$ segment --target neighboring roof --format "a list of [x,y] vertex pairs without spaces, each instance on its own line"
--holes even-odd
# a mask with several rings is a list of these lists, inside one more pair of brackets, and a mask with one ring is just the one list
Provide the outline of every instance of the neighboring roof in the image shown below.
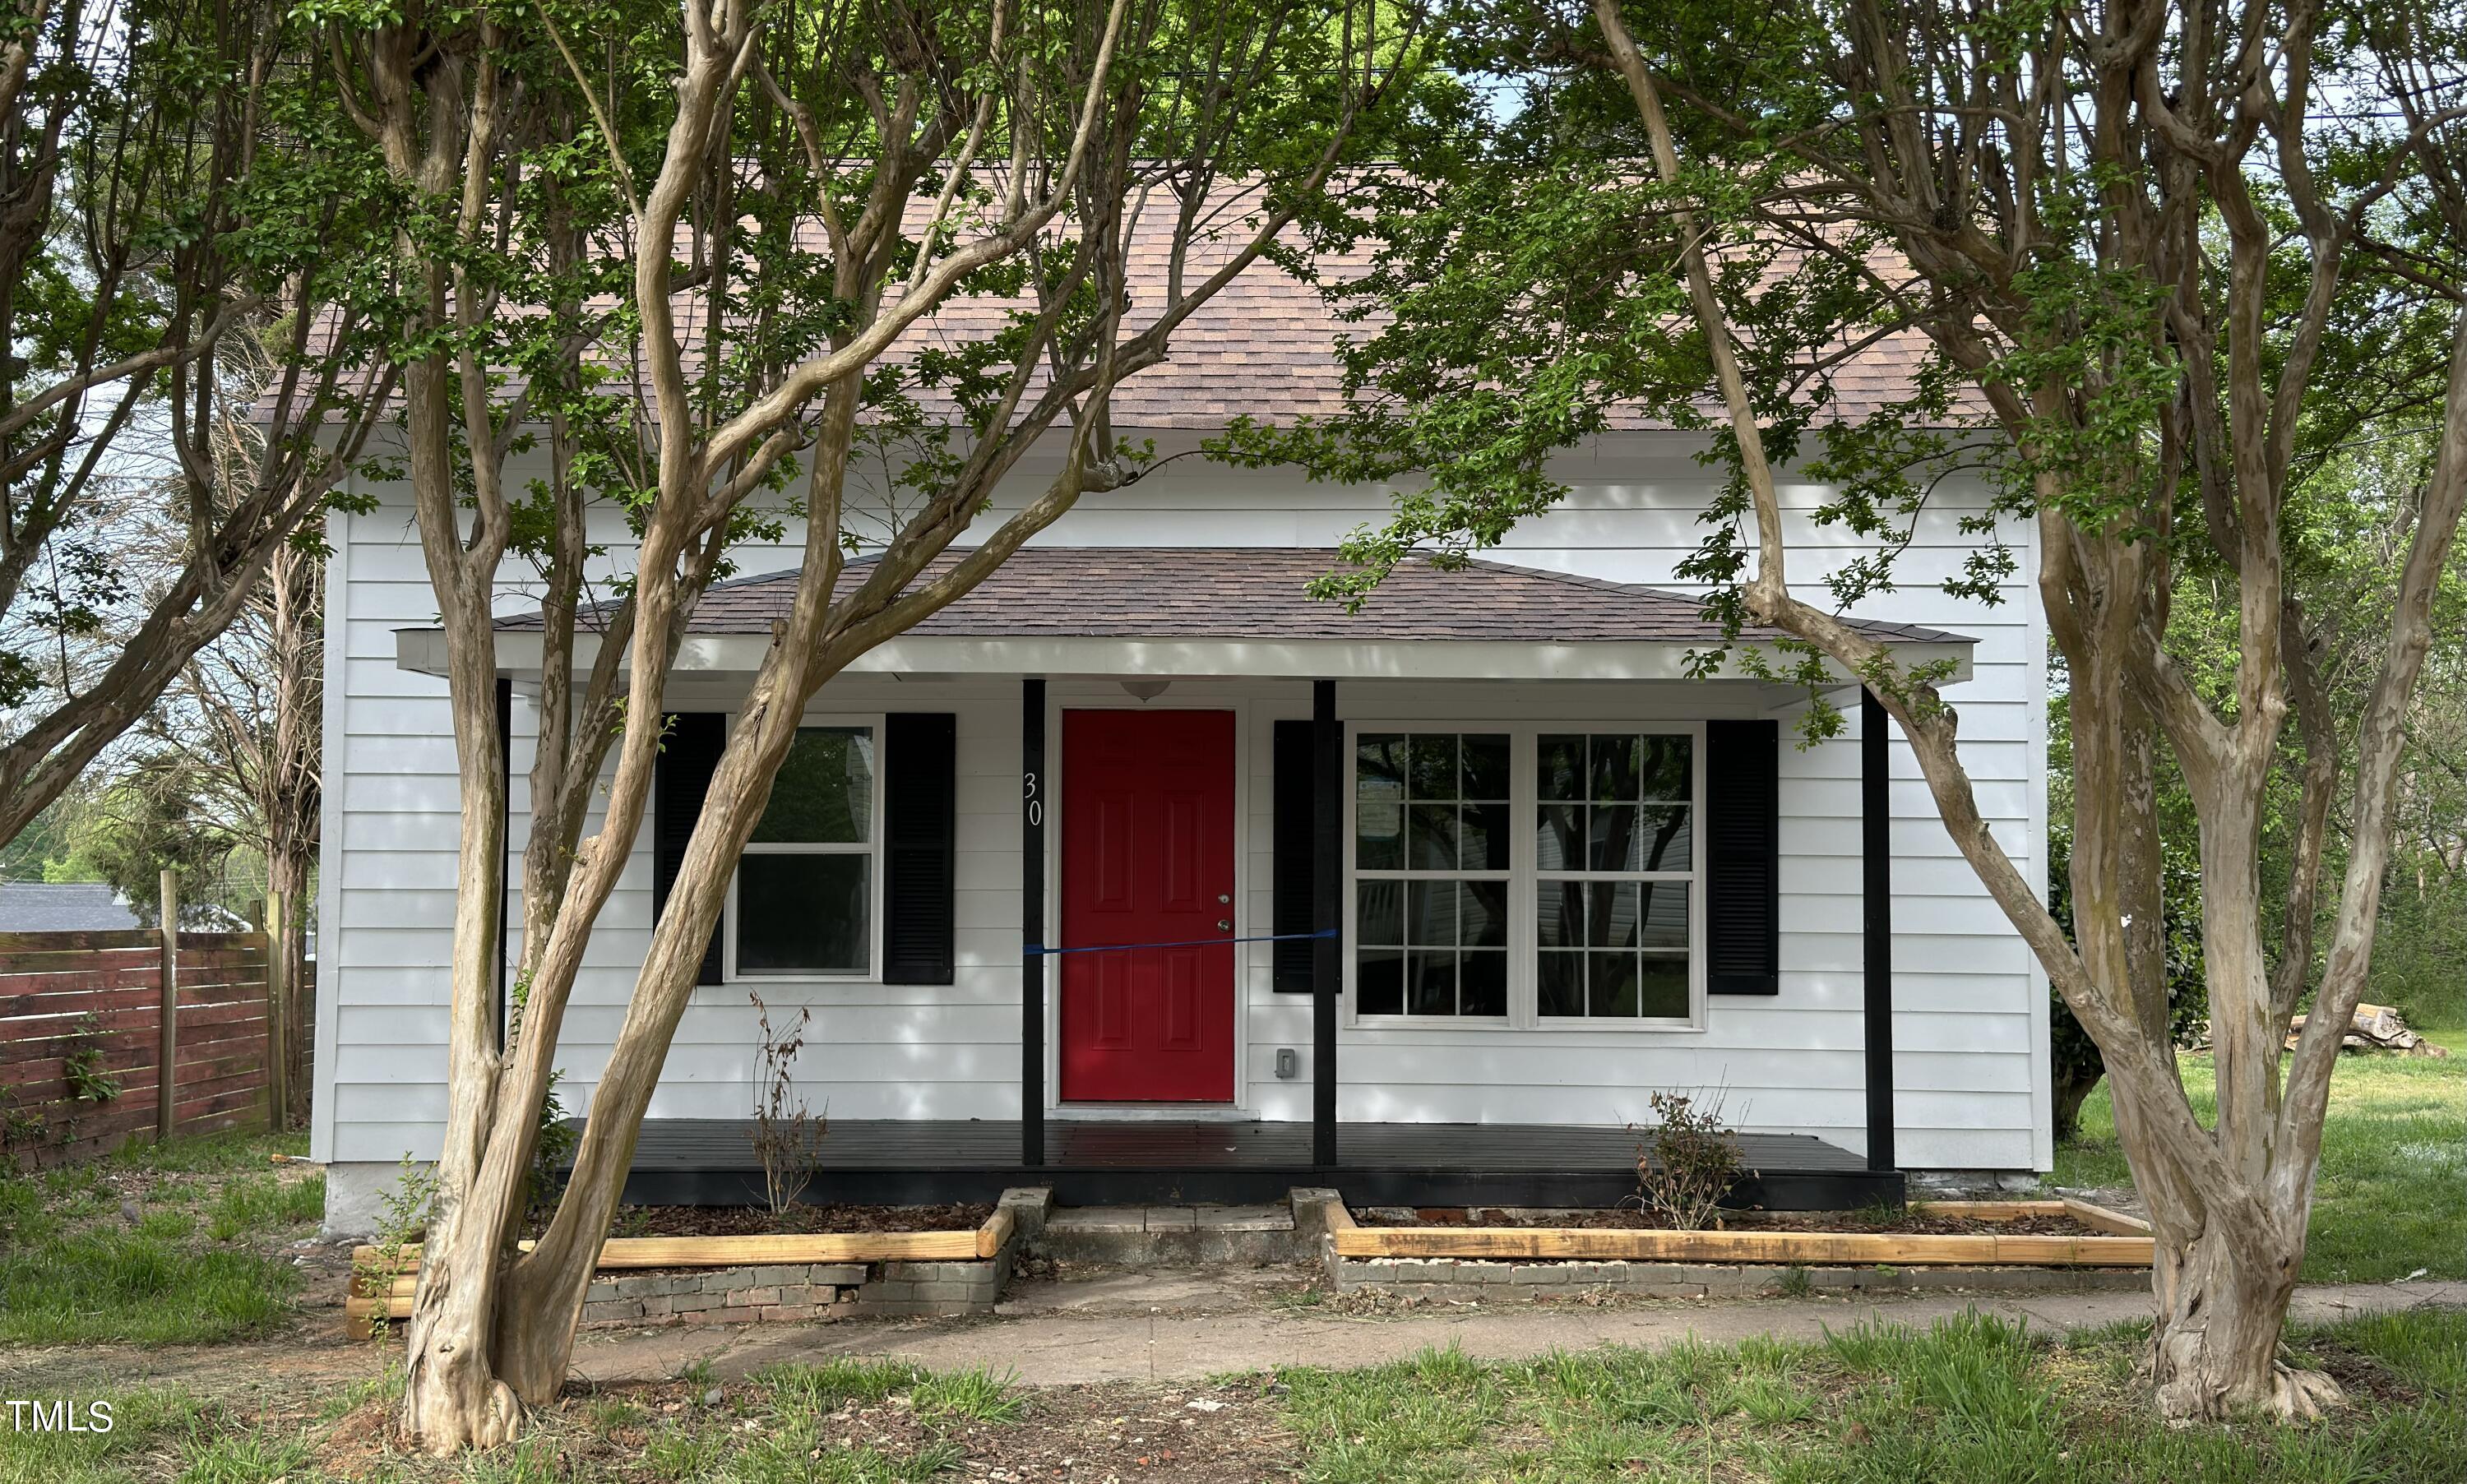
[[[1011,555],[974,590],[908,631],[918,637],[1293,641],[1720,643],[1720,626],[1703,617],[1698,598],[1656,589],[1480,559],[1453,572],[1417,557],[1397,567],[1357,612],[1307,596],[1310,580],[1342,565],[1334,550],[1300,548],[1029,547]],[[793,571],[740,578],[713,585],[689,622],[692,636],[762,635],[788,617],[798,574]],[[1913,625],[1852,619],[1853,628],[1893,643],[1968,644],[1966,637]],[[499,618],[500,631],[537,630],[541,618],[534,612]],[[843,593],[863,579],[873,558],[852,561],[841,579]],[[923,575],[950,567],[959,553],[946,551]],[[1743,639],[1772,640],[1774,630],[1750,630]]]
[[54,883],[0,882],[0,932],[20,933],[78,931],[115,931],[136,929],[145,926],[112,886],[106,883]]

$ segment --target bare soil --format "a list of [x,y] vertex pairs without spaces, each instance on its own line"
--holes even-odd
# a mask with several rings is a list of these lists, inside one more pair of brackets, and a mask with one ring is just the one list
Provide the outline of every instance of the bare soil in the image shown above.
[[777,1219],[763,1206],[624,1206],[616,1211],[610,1233],[612,1237],[695,1236],[975,1230],[994,1212],[991,1204],[954,1204],[909,1206],[837,1204],[797,1205]]
[[[2089,1236],[2111,1235],[2068,1216],[2030,1213],[1996,1221],[1909,1211],[1889,1214],[1879,1210],[1810,1212],[1724,1211],[1717,1217],[1713,1230],[1761,1230],[1870,1234],[2005,1234]],[[1487,1226],[1535,1228],[1628,1229],[1674,1229],[1670,1217],[1659,1210],[1629,1206],[1617,1208],[1550,1209],[1482,1207],[1375,1207],[1353,1212],[1358,1225],[1383,1227]]]
[[[941,1477],[990,1484],[1052,1480],[1087,1484],[1214,1484],[1292,1477],[1297,1458],[1295,1440],[1279,1424],[1282,1386],[1260,1377],[1170,1388],[1120,1383],[1039,1388],[1022,1397],[1019,1414],[1010,1421],[919,1417],[907,1395],[871,1403],[850,1402],[818,1419],[810,1452],[819,1465],[826,1449],[871,1449],[899,1461],[945,1449],[949,1463]],[[720,1385],[716,1403],[703,1383],[666,1382],[569,1389],[555,1405],[532,1416],[526,1432],[544,1476],[598,1481],[655,1480],[663,1476],[645,1454],[660,1438],[683,1429],[726,1430],[736,1447],[759,1447],[772,1424],[761,1383],[740,1380]],[[456,1478],[455,1466],[405,1454],[391,1444],[388,1405],[374,1402],[327,1434],[315,1461],[322,1476],[429,1481]]]

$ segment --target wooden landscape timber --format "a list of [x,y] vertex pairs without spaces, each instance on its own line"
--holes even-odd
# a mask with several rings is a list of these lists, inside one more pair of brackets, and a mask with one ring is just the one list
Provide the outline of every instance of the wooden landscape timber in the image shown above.
[[2151,1228],[2146,1221],[2077,1199],[2069,1197],[2048,1201],[1915,1201],[1908,1203],[1908,1209],[1916,1214],[1992,1222],[2015,1220],[2032,1216],[2066,1216],[2083,1225],[2113,1234],[2128,1236],[2148,1236]]
[[2026,1202],[1914,1202],[1912,1213],[1991,1222],[2061,1215],[2111,1234],[2094,1236],[1980,1233],[1862,1233],[1798,1230],[1686,1230],[1555,1227],[1365,1227],[1330,1220],[1330,1239],[1338,1257],[1696,1262],[1824,1266],[1933,1266],[2150,1267],[2155,1248],[2144,1223],[2092,1203],[2070,1200]]
[[[974,1229],[900,1232],[799,1233],[628,1238],[611,1238],[602,1244],[597,1271],[832,1263],[988,1261],[1000,1255],[1014,1230],[1015,1216],[1008,1208],[999,1208]],[[407,1244],[395,1250],[365,1244],[353,1248],[353,1271],[345,1320],[361,1334],[379,1305],[372,1274],[387,1270],[391,1250],[393,1271],[383,1301],[387,1319],[407,1318],[411,1313],[419,1277],[419,1245]],[[534,1245],[527,1240],[519,1246],[526,1251]]]

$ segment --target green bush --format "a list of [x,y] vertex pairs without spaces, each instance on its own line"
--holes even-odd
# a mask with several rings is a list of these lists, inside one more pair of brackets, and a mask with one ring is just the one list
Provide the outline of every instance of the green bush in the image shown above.
[[2467,1027],[2467,873],[2419,888],[2416,880],[2394,872],[2385,894],[2365,1001],[2396,1007],[2411,1026]]

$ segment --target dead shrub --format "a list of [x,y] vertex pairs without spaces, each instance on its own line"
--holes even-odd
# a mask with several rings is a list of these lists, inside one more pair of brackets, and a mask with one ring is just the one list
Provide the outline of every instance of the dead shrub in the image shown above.
[[810,1007],[800,1007],[794,1021],[776,1030],[769,1019],[767,1005],[758,992],[748,995],[758,1013],[760,1091],[756,1101],[752,1140],[764,1171],[766,1201],[774,1217],[783,1216],[813,1180],[828,1127],[826,1116],[811,1113],[796,1088],[793,1072],[811,1016]]

